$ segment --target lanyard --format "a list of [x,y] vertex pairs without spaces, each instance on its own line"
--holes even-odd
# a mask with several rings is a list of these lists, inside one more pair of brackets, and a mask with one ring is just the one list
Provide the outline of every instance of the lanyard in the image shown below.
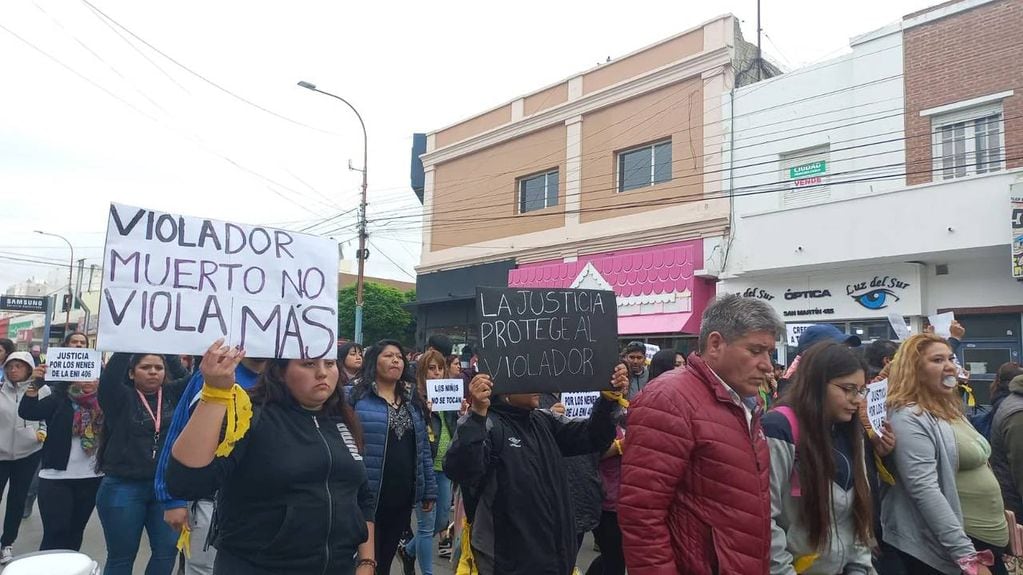
[[159,437],[161,427],[162,415],[162,387],[158,389],[158,400],[156,412],[153,411],[143,393],[136,388],[136,392],[140,398],[142,405],[154,421],[155,432],[155,436]]

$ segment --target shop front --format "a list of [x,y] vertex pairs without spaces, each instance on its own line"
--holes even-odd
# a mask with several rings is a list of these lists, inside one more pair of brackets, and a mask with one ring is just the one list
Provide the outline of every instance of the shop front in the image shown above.
[[799,334],[808,325],[823,323],[832,324],[844,332],[858,337],[864,342],[880,339],[896,339],[889,316],[893,314],[905,321],[917,332],[921,329],[925,311],[923,301],[923,267],[916,264],[893,264],[860,267],[833,271],[818,271],[795,275],[743,277],[723,281],[719,288],[722,293],[737,293],[766,301],[780,314],[787,326],[786,345],[779,347],[779,361],[785,363],[794,356]]
[[508,287],[575,288],[613,290],[616,294],[618,313],[618,334],[621,342],[639,341],[665,348],[673,348],[686,353],[695,349],[702,312],[715,292],[714,281],[696,276],[703,260],[703,240],[694,240],[618,251],[593,254],[560,260],[521,265],[508,272]]

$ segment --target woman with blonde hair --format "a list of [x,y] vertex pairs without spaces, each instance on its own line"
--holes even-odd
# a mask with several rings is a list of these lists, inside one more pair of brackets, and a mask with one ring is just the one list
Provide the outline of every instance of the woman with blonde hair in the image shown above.
[[999,484],[987,463],[991,452],[989,444],[965,419],[958,393],[954,355],[947,341],[933,334],[919,334],[906,339],[890,366],[887,406],[888,419],[899,441],[892,455],[896,480],[882,500],[883,539],[898,551],[908,574],[975,574],[1007,573],[1000,557],[1009,540]]

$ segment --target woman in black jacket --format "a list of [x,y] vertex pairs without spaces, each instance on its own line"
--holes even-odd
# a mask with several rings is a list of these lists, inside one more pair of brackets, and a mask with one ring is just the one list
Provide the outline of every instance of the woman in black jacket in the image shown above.
[[[340,368],[334,359],[275,360],[269,364],[252,392],[252,416],[246,419],[244,391],[234,383],[235,368],[245,352],[225,347],[219,339],[204,355],[201,368],[205,381],[198,406],[173,447],[166,477],[169,492],[178,498],[191,500],[209,497],[219,489],[213,542],[218,551],[214,571],[216,575],[322,574],[351,575],[373,575],[375,568],[373,537],[373,503],[361,454],[361,428],[338,383]],[[221,431],[226,415],[242,437],[221,442]]]
[[107,550],[104,575],[131,575],[144,526],[152,552],[145,575],[168,575],[172,572],[177,556],[176,546],[177,534],[163,519],[163,510],[153,488],[156,458],[163,445],[163,436],[173,417],[174,410],[188,382],[187,376],[172,381],[167,373],[185,375],[178,356],[168,355],[114,353],[101,374],[98,394],[99,404],[104,416],[97,456],[97,469],[105,474],[97,493],[96,508],[103,527]]

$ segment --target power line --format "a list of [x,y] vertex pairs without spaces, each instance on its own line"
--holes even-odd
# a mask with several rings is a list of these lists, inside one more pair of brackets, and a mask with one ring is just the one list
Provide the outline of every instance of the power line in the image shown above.
[[370,245],[379,252],[398,269],[407,276],[414,280],[416,279],[416,276],[408,272],[404,267],[393,260],[386,252],[387,251],[382,250],[371,241],[367,240]]
[[293,124],[319,132],[336,136],[340,136],[340,134],[312,126],[285,116],[241,96],[200,74],[180,62],[142,38],[95,6],[88,0],[80,0],[87,6],[107,20],[158,54],[188,73],[220,91],[250,106],[270,115]]

